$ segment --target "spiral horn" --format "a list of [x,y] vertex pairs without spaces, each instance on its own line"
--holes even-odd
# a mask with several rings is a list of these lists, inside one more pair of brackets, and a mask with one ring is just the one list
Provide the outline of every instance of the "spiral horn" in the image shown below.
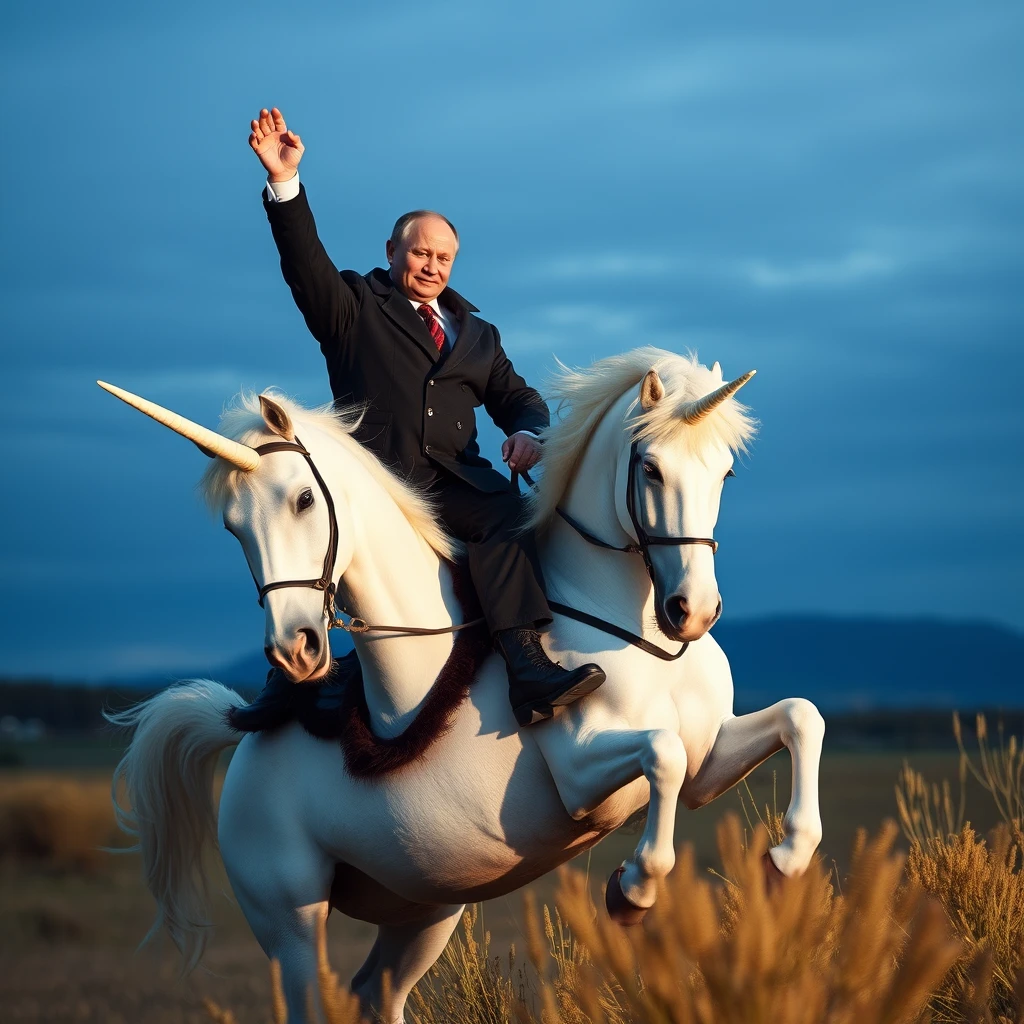
[[757,370],[751,370],[740,377],[725,384],[709,394],[686,405],[682,414],[683,420],[688,423],[695,423],[707,416],[713,409],[735,393],[747,383],[756,374]]
[[193,442],[209,457],[220,457],[242,470],[249,471],[256,469],[260,461],[260,454],[250,447],[230,439],[165,408],[114,385],[98,380],[99,386],[131,406]]

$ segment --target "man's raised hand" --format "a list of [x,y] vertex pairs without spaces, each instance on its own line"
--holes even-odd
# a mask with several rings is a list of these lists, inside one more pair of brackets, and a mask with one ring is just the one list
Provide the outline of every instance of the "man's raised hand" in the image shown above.
[[261,110],[259,119],[252,120],[249,144],[268,173],[268,177],[271,182],[279,182],[287,180],[295,176],[304,151],[304,147],[299,136],[287,129],[285,121],[279,109],[275,107],[270,110],[265,109]]

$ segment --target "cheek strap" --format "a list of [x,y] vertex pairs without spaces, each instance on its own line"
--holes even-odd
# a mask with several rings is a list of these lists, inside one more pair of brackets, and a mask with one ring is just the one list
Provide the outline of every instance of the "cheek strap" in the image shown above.
[[258,593],[258,603],[262,608],[266,594],[274,590],[295,587],[309,588],[324,591],[324,611],[330,627],[335,618],[334,608],[335,586],[333,582],[333,576],[337,554],[338,538],[338,527],[334,499],[315,465],[310,453],[296,436],[295,441],[281,441],[269,442],[253,449],[261,456],[276,452],[296,452],[304,457],[323,496],[327,507],[329,523],[329,537],[321,575],[318,579],[273,581],[260,586],[253,573]]

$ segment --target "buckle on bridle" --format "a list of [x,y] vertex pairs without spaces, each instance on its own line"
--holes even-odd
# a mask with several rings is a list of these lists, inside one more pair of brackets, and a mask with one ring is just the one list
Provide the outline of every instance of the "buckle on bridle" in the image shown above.
[[339,618],[334,618],[331,626],[353,633],[362,633],[367,632],[370,628],[369,624],[361,618],[353,616],[347,624]]

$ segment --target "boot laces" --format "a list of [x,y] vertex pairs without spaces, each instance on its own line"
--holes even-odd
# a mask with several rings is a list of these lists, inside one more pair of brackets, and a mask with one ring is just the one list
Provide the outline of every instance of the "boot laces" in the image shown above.
[[542,670],[549,670],[553,665],[560,667],[557,663],[552,662],[545,652],[537,634],[528,630],[523,637],[522,648],[528,659],[533,666]]

